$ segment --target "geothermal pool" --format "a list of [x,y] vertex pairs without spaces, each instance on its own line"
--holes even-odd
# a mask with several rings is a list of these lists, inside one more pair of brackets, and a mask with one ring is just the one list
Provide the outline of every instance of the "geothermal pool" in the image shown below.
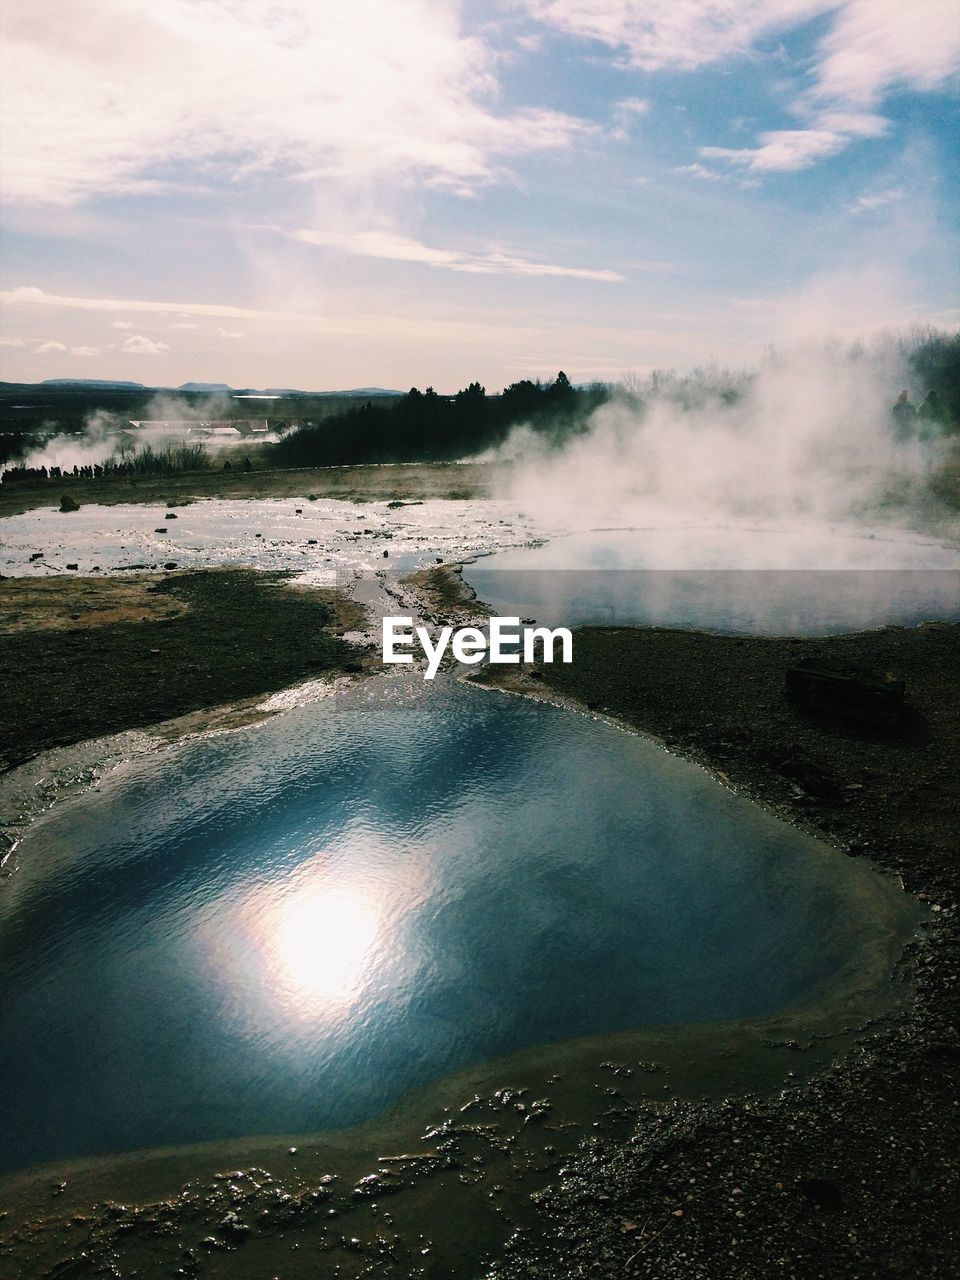
[[756,1017],[889,983],[891,960],[915,926],[914,906],[891,879],[798,833],[647,741],[553,707],[480,691],[457,682],[378,677],[335,699],[298,708],[260,726],[171,748],[115,773],[98,793],[63,802],[32,827],[19,852],[20,867],[0,894],[0,1167],[7,1171],[61,1158],[260,1133],[308,1132],[363,1121],[416,1087],[462,1067],[518,1048],[628,1028]]
[[890,530],[867,533],[851,528],[760,528],[741,525],[586,530],[554,538],[543,545],[507,548],[466,565],[463,575],[470,588],[498,614],[528,616],[548,625],[653,625],[745,634],[823,635],[871,629],[890,624],[909,626],[928,620],[960,620],[960,547],[904,531]]

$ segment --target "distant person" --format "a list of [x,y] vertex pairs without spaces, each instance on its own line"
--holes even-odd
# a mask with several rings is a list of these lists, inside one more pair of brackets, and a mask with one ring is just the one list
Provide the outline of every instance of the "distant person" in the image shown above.
[[907,390],[902,390],[892,410],[892,417],[894,424],[895,437],[899,441],[908,440],[913,434],[915,429],[917,417],[917,410],[909,399]]
[[944,407],[936,391],[931,389],[924,400],[917,408],[916,415],[920,425],[920,435],[922,439],[929,439],[935,434],[937,429],[945,425],[946,417]]
[[243,461],[243,470],[248,473],[252,468],[251,462],[248,456],[244,456]]
[[226,460],[223,465],[223,471],[227,472],[232,471],[232,466],[229,460]]

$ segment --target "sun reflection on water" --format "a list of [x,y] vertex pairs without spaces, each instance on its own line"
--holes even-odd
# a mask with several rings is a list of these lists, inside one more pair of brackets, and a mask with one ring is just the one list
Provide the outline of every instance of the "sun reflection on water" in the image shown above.
[[322,1007],[332,1011],[353,1003],[364,985],[364,974],[375,950],[379,929],[379,911],[375,903],[354,889],[308,885],[287,896],[273,907],[262,924],[264,948],[271,974],[299,1011],[310,1015]]

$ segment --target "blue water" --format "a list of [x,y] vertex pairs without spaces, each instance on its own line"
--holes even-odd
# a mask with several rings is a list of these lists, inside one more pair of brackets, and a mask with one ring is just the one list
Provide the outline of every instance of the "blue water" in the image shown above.
[[57,1158],[259,1133],[302,1132],[364,1120],[417,1086],[473,1062],[524,1046],[612,1030],[772,1013],[802,1001],[874,935],[879,877],[784,826],[654,745],[571,713],[458,685],[380,679],[344,698],[301,708],[258,727],[169,750],[107,782],[102,793],[63,803],[35,827],[20,849],[20,868],[0,892],[0,1165],[5,1171]]
[[928,620],[960,620],[960,549],[909,534],[870,536],[851,532],[679,527],[588,531],[554,539],[542,546],[507,549],[464,566],[463,578],[496,615],[531,617],[548,626],[652,625],[744,634],[824,635],[865,630],[891,624],[909,626]]

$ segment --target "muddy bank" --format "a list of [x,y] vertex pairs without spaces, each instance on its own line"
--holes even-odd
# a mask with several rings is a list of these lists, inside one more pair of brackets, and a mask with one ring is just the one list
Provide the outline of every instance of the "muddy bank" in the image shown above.
[[[545,667],[532,679],[507,679],[506,687],[579,704],[656,734],[671,748],[701,761],[726,782],[828,840],[900,873],[907,888],[932,904],[935,922],[912,957],[916,988],[913,1003],[897,1016],[866,1031],[853,1051],[809,1081],[773,1099],[733,1099],[722,1105],[677,1103],[662,1113],[644,1112],[626,1143],[600,1136],[585,1145],[539,1200],[544,1234],[534,1250],[523,1247],[491,1268],[498,1280],[535,1276],[769,1277],[944,1276],[956,1274],[960,1217],[956,1154],[960,1146],[960,999],[958,772],[960,768],[960,627],[930,625],[818,640],[744,639],[660,630],[586,629],[575,634],[574,665]],[[909,712],[899,730],[885,732],[822,719],[794,708],[782,694],[784,667],[802,654],[891,668],[907,679]]]
[[335,634],[360,625],[360,608],[329,591],[293,587],[285,574],[245,570],[212,570],[188,573],[146,574],[115,581],[102,578],[3,579],[0,583],[0,770],[9,769],[48,749],[140,727],[281,689],[309,677],[356,668],[367,656]]
[[85,478],[0,483],[0,517],[15,515],[37,507],[59,507],[62,494],[81,504],[146,503],[170,507],[199,498],[244,499],[298,497],[334,498],[360,501],[386,500],[407,501],[429,498],[460,499],[492,496],[504,468],[476,463],[417,463],[294,469],[212,470],[167,475]]
[[477,599],[476,595],[465,583],[459,571],[462,566],[446,564],[437,565],[408,575],[401,584],[412,589],[419,605],[419,610],[425,621],[438,625],[450,625],[459,626],[477,623],[490,614],[489,609]]

